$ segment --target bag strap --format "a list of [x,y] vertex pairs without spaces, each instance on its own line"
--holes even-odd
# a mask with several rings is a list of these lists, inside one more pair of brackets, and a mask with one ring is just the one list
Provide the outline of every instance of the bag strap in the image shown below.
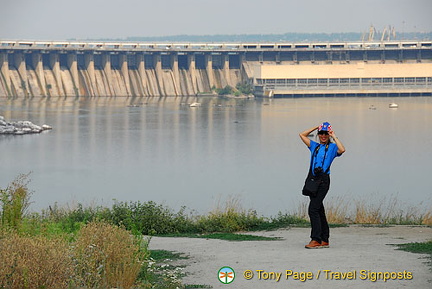
[[318,151],[320,147],[320,146],[318,143],[317,146],[315,149],[313,154],[312,154],[310,166],[310,170],[312,170],[313,161],[315,157],[316,156]]
[[[329,144],[328,142],[326,145],[324,157],[322,162],[322,166],[323,168],[324,164],[327,152],[328,152]],[[330,167],[330,166],[326,169],[325,173],[328,174]]]
[[[313,154],[312,154],[310,166],[310,172],[313,174],[312,170],[313,162],[314,159],[318,153],[318,152],[320,148],[320,144],[317,144],[317,147],[315,149]],[[323,167],[324,163],[329,146],[328,142],[326,145],[325,152],[322,164]],[[326,169],[325,173],[328,174],[329,170],[330,170],[330,166]]]

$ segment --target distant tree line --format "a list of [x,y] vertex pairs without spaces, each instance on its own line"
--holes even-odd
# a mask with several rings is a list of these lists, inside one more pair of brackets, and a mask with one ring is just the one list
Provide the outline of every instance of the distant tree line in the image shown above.
[[[87,40],[110,41],[123,41],[146,42],[204,42],[209,43],[214,42],[234,42],[232,43],[244,42],[316,42],[361,41],[368,38],[365,33],[351,32],[347,33],[295,33],[273,34],[241,34],[201,35],[186,35],[156,36],[150,37],[140,36],[128,37],[121,39],[89,39]],[[432,32],[405,32],[403,33],[399,33],[392,39],[397,40],[432,40]],[[375,41],[380,41],[381,36],[378,32],[375,36]]]

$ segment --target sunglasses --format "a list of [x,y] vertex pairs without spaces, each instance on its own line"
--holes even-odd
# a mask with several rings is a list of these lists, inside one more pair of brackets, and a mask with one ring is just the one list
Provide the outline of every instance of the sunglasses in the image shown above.
[[320,131],[319,133],[318,131],[318,135],[328,135],[328,132],[324,131]]

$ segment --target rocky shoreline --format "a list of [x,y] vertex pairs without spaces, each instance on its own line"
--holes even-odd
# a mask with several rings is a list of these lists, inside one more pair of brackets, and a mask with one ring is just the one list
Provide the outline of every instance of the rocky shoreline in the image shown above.
[[31,134],[40,133],[47,130],[51,130],[53,128],[50,126],[45,124],[41,126],[31,123],[33,122],[27,121],[7,122],[3,116],[0,116],[0,135],[18,135]]

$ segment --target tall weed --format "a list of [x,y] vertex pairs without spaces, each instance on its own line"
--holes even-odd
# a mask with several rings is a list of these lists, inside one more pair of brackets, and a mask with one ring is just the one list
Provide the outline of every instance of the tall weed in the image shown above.
[[364,201],[359,200],[357,201],[356,202],[356,208],[354,222],[358,224],[380,224],[383,222],[382,217],[382,211],[381,204],[370,204],[364,203]]
[[[341,223],[370,224],[414,225],[432,225],[432,208],[427,206],[424,201],[415,206],[411,206],[406,204],[401,203],[397,196],[388,196],[378,199],[371,197],[361,197],[353,198],[346,196],[344,197],[330,197],[325,200],[326,215],[329,222],[335,224]],[[306,217],[304,213],[307,201],[297,208],[297,216]]]
[[185,212],[184,206],[178,213],[175,213],[169,208],[151,201],[143,203],[138,201],[136,202],[116,202],[110,211],[106,216],[111,223],[122,226],[135,233],[150,235],[174,233],[180,233],[191,229],[192,224]]
[[328,222],[334,224],[345,224],[350,221],[349,218],[348,214],[349,208],[349,203],[344,198],[340,197],[335,197],[337,198],[331,198],[331,202],[326,202],[325,208],[326,210],[326,214]]
[[16,289],[35,288],[44,288],[48,289],[67,288],[70,279],[73,274],[72,259],[71,261],[69,246],[67,242],[61,238],[57,238],[49,239],[41,235],[31,237],[21,236],[13,232],[11,233],[6,233],[0,240],[0,288]]
[[28,178],[30,173],[26,174],[22,174],[18,175],[14,181],[5,189],[0,189],[1,215],[1,225],[16,228],[18,228],[22,220],[24,215],[30,204],[30,199],[31,193],[27,186],[30,181]]
[[422,216],[422,224],[432,226],[432,208],[431,210]]
[[93,221],[107,219],[107,214],[109,217],[109,209],[98,206],[84,206],[80,203],[76,204],[61,206],[60,207],[56,202],[53,206],[49,206],[48,210],[43,210],[42,215],[44,218],[60,224],[63,230],[68,233],[74,233],[78,231],[83,225]]
[[264,217],[258,217],[256,211],[252,210],[245,210],[241,207],[239,199],[232,197],[228,198],[222,207],[219,202],[215,208],[207,215],[198,217],[197,222],[197,227],[200,232],[233,232],[247,230],[251,230],[261,225],[264,221]]
[[[387,196],[377,200],[375,197],[358,197],[354,198],[350,196],[336,197],[329,196],[325,199],[324,204],[326,212],[326,216],[329,223],[334,224],[381,224],[404,225],[432,225],[432,207],[428,206],[426,202],[422,202],[415,206],[411,206],[406,204],[401,203],[397,196]],[[297,206],[292,215],[300,219],[309,220],[308,213],[308,209],[309,201],[305,199]]]
[[102,222],[91,222],[83,227],[79,232],[74,246],[74,257],[76,264],[76,277],[77,285],[89,288],[131,288],[135,285],[142,266],[149,257],[147,245],[143,240],[132,235],[124,229]]

